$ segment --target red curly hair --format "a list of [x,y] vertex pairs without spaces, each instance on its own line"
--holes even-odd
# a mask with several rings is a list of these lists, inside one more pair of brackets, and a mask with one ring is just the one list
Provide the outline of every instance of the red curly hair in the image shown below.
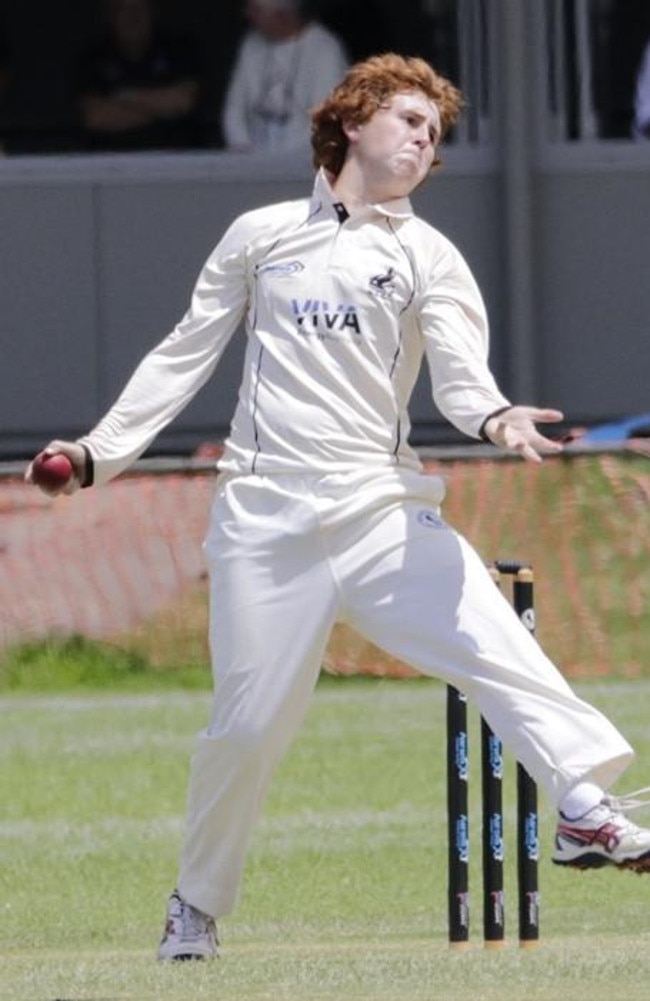
[[323,102],[312,110],[311,117],[312,122],[311,137],[314,167],[323,167],[334,176],[338,176],[345,160],[348,146],[348,140],[343,127],[344,122],[356,125],[364,124],[389,99],[398,93],[420,91],[439,108],[441,120],[441,139],[460,115],[463,104],[462,94],[450,81],[436,73],[426,61],[418,57],[405,57],[392,52],[371,57],[352,66],[342,81]]

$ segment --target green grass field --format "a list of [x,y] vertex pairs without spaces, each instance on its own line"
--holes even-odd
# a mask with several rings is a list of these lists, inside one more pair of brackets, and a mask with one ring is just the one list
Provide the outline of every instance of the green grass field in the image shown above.
[[[465,953],[451,953],[446,944],[446,839],[444,793],[444,689],[433,681],[325,680],[319,687],[305,728],[279,771],[257,831],[238,910],[221,925],[222,958],[213,964],[163,965],[154,960],[167,895],[173,883],[182,832],[187,766],[195,732],[204,724],[210,697],[204,692],[13,694],[2,697],[2,752],[0,1001],[187,1001],[209,997],[232,1001],[348,999],[477,1001],[555,999],[648,1001],[650,988],[650,878],[612,872],[570,873],[555,869],[549,861],[553,816],[542,804],[542,942],[535,951],[517,948],[512,837],[506,886],[510,942],[502,951],[486,953],[480,945],[480,915],[477,754],[472,778],[474,943]],[[649,680],[583,684],[580,691],[607,711],[637,747],[640,757],[626,777],[625,789],[650,781]],[[505,791],[509,831],[514,825],[514,770],[510,762]]]

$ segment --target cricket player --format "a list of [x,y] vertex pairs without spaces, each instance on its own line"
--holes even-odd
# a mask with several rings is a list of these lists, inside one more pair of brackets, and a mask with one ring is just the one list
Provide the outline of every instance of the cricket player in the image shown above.
[[443,415],[470,438],[488,440],[533,462],[562,449],[536,426],[561,420],[559,411],[514,404],[502,394],[488,368],[488,331],[483,301],[466,262],[447,238],[413,213],[408,195],[430,175],[439,144],[461,110],[461,94],[422,60],[387,54],[356,64],[313,114],[313,151],[317,174],[312,197],[252,210],[234,221],[204,265],[187,314],[170,334],[143,359],[114,406],[90,433],[76,442],[53,441],[46,451],[66,453],[76,470],[63,492],[106,482],[129,467],[211,376],[230,337],[244,320],[248,344],[239,398],[220,468],[205,549],[211,577],[211,650],[216,694],[209,723],[199,737],[191,768],[185,841],[158,956],[162,959],[210,958],[217,953],[216,925],[235,905],[250,837],[273,773],[305,717],[332,626],[343,621],[397,658],[462,690],[559,810],[553,861],[562,866],[650,869],[650,831],[634,824],[624,815],[625,802],[605,792],[633,759],[633,749],[607,718],[576,696],[495,586],[479,555],[442,517],[443,480],[424,473],[409,443],[408,401],[423,358],[428,363],[435,402]]

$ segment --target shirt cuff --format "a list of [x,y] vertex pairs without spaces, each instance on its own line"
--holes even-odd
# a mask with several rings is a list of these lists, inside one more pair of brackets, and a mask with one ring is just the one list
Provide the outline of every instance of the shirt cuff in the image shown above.
[[512,408],[513,404],[508,404],[488,414],[480,426],[478,433],[480,439],[484,442],[492,445],[493,443],[486,433],[485,428],[490,419],[496,417]]
[[94,460],[88,446],[84,443],[80,443],[85,455],[85,465],[83,482],[81,482],[81,488],[87,488],[92,486],[94,482]]

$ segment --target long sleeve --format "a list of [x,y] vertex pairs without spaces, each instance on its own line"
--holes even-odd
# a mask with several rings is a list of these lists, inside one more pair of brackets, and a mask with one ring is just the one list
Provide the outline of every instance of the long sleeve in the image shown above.
[[245,223],[242,217],[233,224],[204,266],[195,287],[189,310],[172,332],[144,357],[113,406],[91,432],[79,441],[89,449],[94,461],[96,484],[106,482],[127,468],[151,443],[160,431],[176,417],[211,376],[228,342],[243,317],[248,298],[245,268]]
[[484,304],[475,280],[461,255],[450,244],[444,261],[438,263],[435,276],[429,282],[420,307],[420,317],[434,400],[441,413],[463,433],[476,438],[485,419],[492,412],[508,405],[510,401],[501,393],[488,366],[488,324]]

